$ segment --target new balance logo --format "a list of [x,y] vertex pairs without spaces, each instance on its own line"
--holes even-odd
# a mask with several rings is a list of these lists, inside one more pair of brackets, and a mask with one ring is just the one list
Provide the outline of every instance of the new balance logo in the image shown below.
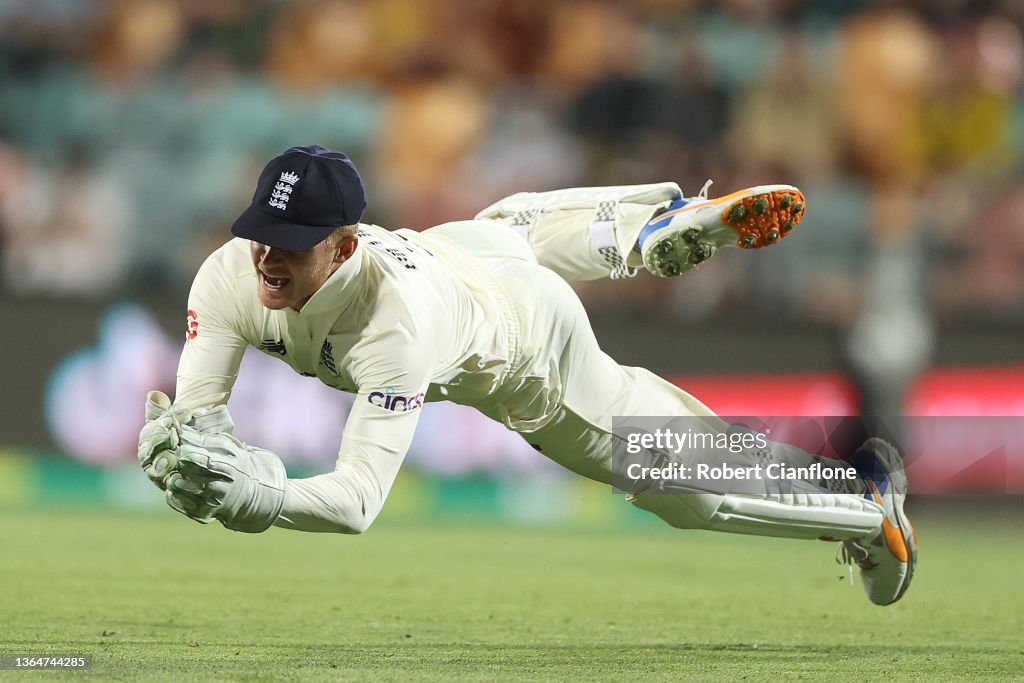
[[340,374],[337,368],[333,353],[333,345],[329,340],[325,340],[321,348],[320,357],[320,363],[326,367],[332,374],[336,376]]
[[269,353],[278,354],[282,356],[286,355],[287,350],[282,340],[263,340],[258,348],[262,351]]
[[268,202],[269,206],[282,210],[286,209],[295,184],[301,179],[298,175],[292,172],[284,171],[281,175],[272,192]]

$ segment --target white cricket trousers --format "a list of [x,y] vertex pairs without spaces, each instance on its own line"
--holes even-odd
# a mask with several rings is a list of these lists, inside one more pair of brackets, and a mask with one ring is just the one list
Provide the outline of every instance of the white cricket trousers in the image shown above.
[[[613,416],[685,416],[705,419],[710,429],[725,429],[725,423],[696,398],[644,368],[622,366],[601,350],[583,306],[568,280],[573,276],[563,265],[576,257],[591,273],[596,262],[588,259],[589,221],[579,221],[580,255],[568,255],[563,252],[573,243],[563,221],[560,238],[543,242],[557,245],[563,253],[552,255],[531,246],[521,234],[499,222],[475,220],[442,225],[427,231],[445,236],[479,259],[511,295],[520,320],[522,352],[556,365],[562,388],[553,418],[538,429],[515,429],[537,450],[569,470],[594,480],[611,484],[613,472]],[[652,512],[673,526],[795,538],[860,538],[878,529],[882,518],[881,507],[858,496],[825,493],[815,489],[806,494],[756,496],[715,493],[641,493],[627,497],[635,505]],[[794,466],[806,466],[815,459],[799,449],[782,446],[775,456]],[[558,273],[542,264],[549,259],[563,264]],[[490,417],[497,418],[492,405],[477,406]],[[738,464],[748,464],[749,454],[737,457]]]

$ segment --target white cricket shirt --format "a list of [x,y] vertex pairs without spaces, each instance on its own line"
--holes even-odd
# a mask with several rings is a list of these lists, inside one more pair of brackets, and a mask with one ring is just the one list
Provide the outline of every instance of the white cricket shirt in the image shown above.
[[523,368],[518,366],[519,344],[518,319],[508,293],[470,256],[447,238],[405,230],[391,232],[377,226],[359,225],[359,247],[301,309],[268,310],[259,302],[257,277],[246,239],[233,239],[211,255],[199,269],[189,297],[189,328],[178,368],[175,404],[195,408],[226,404],[247,344],[289,364],[295,371],[357,395],[343,432],[337,467],[333,473],[289,482],[285,506],[277,525],[313,531],[362,531],[373,520],[385,499],[413,437],[422,404],[435,399],[475,405],[510,426],[542,424],[557,397],[536,382],[524,393]]

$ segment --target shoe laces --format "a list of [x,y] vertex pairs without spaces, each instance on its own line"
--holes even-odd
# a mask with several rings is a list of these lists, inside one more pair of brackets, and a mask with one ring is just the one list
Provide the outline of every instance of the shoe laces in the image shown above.
[[[855,562],[853,554],[847,547],[847,543],[843,542],[839,544],[835,558],[836,563],[841,566],[845,566],[847,570],[847,574],[851,587],[854,583],[853,576],[853,566]],[[839,576],[841,581],[843,576]]]
[[697,199],[702,200],[708,200],[708,192],[710,187],[713,183],[713,179],[708,179],[702,187],[697,196]]
[[853,584],[853,567],[855,564],[862,570],[869,570],[878,566],[870,560],[870,553],[868,549],[855,540],[848,540],[842,542],[839,546],[835,557],[836,563],[842,566],[846,566],[850,583]]
[[[870,570],[876,565],[870,561],[870,551],[855,540],[847,540],[840,543],[835,557],[836,563],[846,567],[849,581],[853,586],[853,568],[855,564],[863,570]],[[839,478],[822,481],[831,492],[841,494],[862,495],[866,489],[864,481],[858,477],[853,479]]]

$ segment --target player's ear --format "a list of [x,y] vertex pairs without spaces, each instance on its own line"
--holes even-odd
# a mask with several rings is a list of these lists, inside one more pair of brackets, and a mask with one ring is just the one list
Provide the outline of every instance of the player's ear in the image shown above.
[[336,244],[334,252],[334,261],[339,264],[349,259],[353,254],[358,244],[358,238],[354,232],[343,236]]

